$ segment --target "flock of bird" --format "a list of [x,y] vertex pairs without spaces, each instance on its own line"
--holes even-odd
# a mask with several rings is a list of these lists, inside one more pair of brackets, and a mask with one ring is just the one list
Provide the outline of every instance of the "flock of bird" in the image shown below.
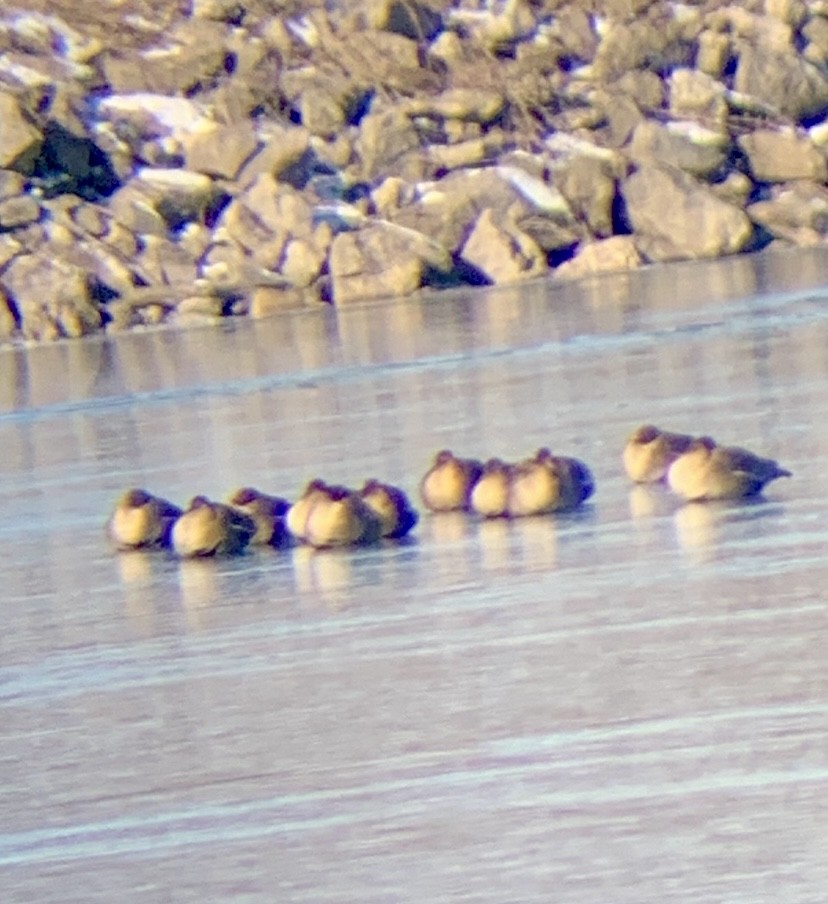
[[[369,479],[359,491],[314,479],[294,502],[247,487],[235,491],[224,504],[196,495],[185,510],[142,489],[132,488],[121,495],[107,523],[107,534],[118,550],[168,548],[181,558],[239,554],[249,545],[287,546],[299,542],[318,548],[350,546],[402,538],[411,531],[420,517],[401,488]],[[515,518],[574,510],[594,493],[594,480],[588,467],[576,458],[554,455],[545,447],[529,458],[513,464],[494,458],[484,462],[461,458],[446,450],[439,452],[418,486],[423,505],[432,512],[471,511],[485,518]],[[758,494],[769,481],[792,475],[771,459],[760,457],[743,448],[718,445],[713,439],[669,432],[648,424],[640,427],[630,436],[623,453],[623,465],[629,478],[638,483],[666,482],[675,493],[690,501],[744,498]]]

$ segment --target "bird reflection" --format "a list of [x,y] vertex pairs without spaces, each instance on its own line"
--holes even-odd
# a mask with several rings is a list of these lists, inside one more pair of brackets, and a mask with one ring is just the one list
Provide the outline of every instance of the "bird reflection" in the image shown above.
[[307,546],[297,546],[291,550],[295,582],[302,605],[307,608],[315,609],[322,605],[332,611],[342,611],[348,607],[353,585],[353,557],[350,550],[317,550]]
[[532,517],[515,519],[512,523],[513,534],[517,546],[520,550],[522,567],[531,570],[540,570],[554,568],[558,565],[558,534],[559,528],[555,517],[545,516]]
[[673,506],[674,500],[664,492],[664,488],[658,485],[646,484],[636,484],[629,490],[629,508],[631,517],[636,520],[642,520],[666,514]]
[[677,539],[682,549],[698,562],[705,562],[713,559],[720,532],[721,506],[713,503],[689,502],[677,508],[674,514],[674,522]]
[[487,519],[480,522],[478,528],[478,534],[481,550],[481,563],[484,570],[491,571],[507,571],[513,560],[512,539],[512,526],[508,521],[501,519]]
[[178,564],[179,587],[183,609],[188,627],[193,630],[200,630],[204,628],[208,613],[218,600],[217,573],[214,561],[201,559],[182,559]]

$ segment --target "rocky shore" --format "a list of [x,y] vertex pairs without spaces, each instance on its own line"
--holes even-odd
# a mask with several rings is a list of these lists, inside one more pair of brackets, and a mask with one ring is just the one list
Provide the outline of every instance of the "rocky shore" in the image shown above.
[[404,295],[423,287],[512,283],[545,275],[565,279],[663,261],[716,257],[778,245],[821,246],[828,230],[828,1],[760,0],[744,3],[619,0],[476,3],[397,0],[338,3],[200,0],[161,5],[142,0],[77,5],[69,0],[35,0],[0,12],[0,342],[49,340],[161,323],[217,322],[228,316],[262,317],[297,306]]

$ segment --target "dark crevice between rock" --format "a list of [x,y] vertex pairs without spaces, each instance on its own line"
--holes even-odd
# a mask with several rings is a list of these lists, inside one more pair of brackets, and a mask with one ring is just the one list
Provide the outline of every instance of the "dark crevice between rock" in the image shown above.
[[549,268],[553,270],[561,264],[573,258],[580,243],[576,242],[572,244],[561,248],[557,248],[547,251],[546,257]]
[[484,273],[455,254],[453,258],[453,266],[451,270],[447,271],[429,268],[424,271],[422,282],[426,286],[437,289],[453,288],[465,285],[476,286],[492,285],[492,281]]
[[30,178],[30,183],[41,191],[45,198],[50,198],[70,192],[85,200],[96,202],[109,197],[121,184],[107,155],[91,140],[77,137],[55,121],[48,121],[43,130],[43,144]]
[[629,219],[626,203],[620,190],[616,185],[616,190],[613,197],[611,205],[611,213],[612,235],[629,235],[633,234],[633,229]]
[[7,291],[6,296],[7,306],[13,317],[15,324],[15,329],[19,331],[22,326],[22,319],[19,307],[13,295]]

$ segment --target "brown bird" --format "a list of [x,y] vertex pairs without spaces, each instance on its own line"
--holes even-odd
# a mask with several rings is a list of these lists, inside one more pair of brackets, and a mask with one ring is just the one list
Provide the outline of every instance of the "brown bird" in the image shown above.
[[203,557],[218,555],[233,555],[242,553],[256,532],[256,525],[252,518],[224,504],[213,502],[200,494],[192,499],[189,506],[174,523],[172,530],[172,546],[176,554],[182,558]]
[[304,530],[304,541],[317,548],[338,547],[378,542],[383,532],[380,517],[362,500],[358,494],[345,487],[335,486],[327,486],[323,494],[314,502],[309,511]]
[[457,457],[449,450],[442,450],[436,454],[432,465],[423,478],[420,484],[420,494],[425,507],[436,512],[468,510],[472,489],[482,473],[482,464],[474,459],[464,459]]
[[547,448],[542,448],[531,458],[515,466],[509,493],[509,515],[516,517],[566,511],[577,507],[594,492],[594,482],[591,473],[586,465],[577,459],[552,455]]
[[668,471],[668,483],[671,489],[688,500],[736,499],[760,494],[767,483],[778,478],[792,476],[790,471],[780,467],[776,461],[758,456],[743,448],[719,446],[709,437],[701,437],[693,442],[684,454],[675,460]]
[[412,506],[407,496],[401,489],[374,479],[368,479],[358,493],[365,504],[369,506],[380,519],[381,529],[381,535],[386,538],[397,539],[406,535],[416,524],[419,517],[416,511]]
[[181,509],[165,499],[156,496],[140,488],[131,488],[123,493],[118,500],[106,526],[107,533],[110,539],[119,550],[159,547],[169,545],[170,533],[173,523],[181,514]]
[[284,498],[269,495],[251,487],[242,487],[228,497],[228,505],[251,518],[256,526],[256,531],[250,541],[251,545],[261,545],[282,546],[289,538],[284,516],[292,505]]
[[510,486],[514,472],[514,466],[495,457],[485,462],[482,473],[473,488],[470,501],[472,510],[484,517],[489,518],[506,517],[509,513],[509,500]]
[[288,510],[285,516],[285,523],[290,534],[296,539],[302,541],[306,539],[306,528],[309,515],[315,504],[320,500],[325,498],[329,489],[327,484],[320,479],[313,479],[306,486],[295,502]]
[[638,483],[653,483],[665,480],[668,469],[678,456],[687,451],[694,438],[688,435],[663,431],[651,424],[646,424],[637,428],[628,440],[623,453],[623,462],[626,472],[630,479]]

